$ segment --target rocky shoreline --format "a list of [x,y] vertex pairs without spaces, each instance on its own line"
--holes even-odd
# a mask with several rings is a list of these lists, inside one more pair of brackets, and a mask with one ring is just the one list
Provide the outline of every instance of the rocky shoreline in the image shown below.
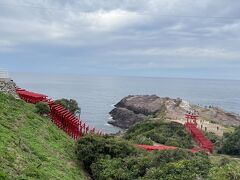
[[199,121],[208,121],[212,123],[215,123],[226,126],[236,126],[240,125],[240,116],[236,114],[227,112],[221,108],[215,107],[203,107],[196,105],[191,104],[179,98],[173,99],[166,97],[162,98],[155,95],[131,95],[124,98],[116,104],[114,109],[110,113],[112,120],[108,122],[108,123],[123,129],[127,129],[136,123],[144,120],[150,116],[150,115],[154,115],[162,111],[164,111],[167,119],[175,121],[184,119],[184,116],[187,111],[193,111],[198,113],[199,117]]

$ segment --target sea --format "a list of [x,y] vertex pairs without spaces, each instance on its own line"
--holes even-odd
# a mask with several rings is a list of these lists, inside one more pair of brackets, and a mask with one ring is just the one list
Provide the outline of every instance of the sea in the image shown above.
[[111,118],[109,112],[113,109],[115,104],[119,102],[124,97],[130,95],[150,95],[154,94],[163,97],[177,98],[179,97],[191,103],[203,106],[217,106],[240,115],[240,81],[236,80],[216,80],[196,79],[174,78],[162,78],[140,77],[112,76],[79,75],[61,74],[62,75],[27,73],[11,73],[11,78],[16,82],[19,87],[32,91],[45,94],[54,99],[65,98],[71,98],[76,100],[81,108],[81,119],[91,126],[101,130],[106,133],[115,133],[121,130],[107,123]]

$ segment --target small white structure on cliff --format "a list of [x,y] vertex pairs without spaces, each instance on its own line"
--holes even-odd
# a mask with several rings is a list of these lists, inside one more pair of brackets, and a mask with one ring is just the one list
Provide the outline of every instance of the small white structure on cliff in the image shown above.
[[8,73],[8,71],[4,70],[0,70],[0,93],[10,94],[16,98],[19,98],[16,92],[16,85],[11,79]]
[[8,71],[4,70],[1,70],[0,68],[0,80],[5,80],[3,81],[10,80],[9,74]]

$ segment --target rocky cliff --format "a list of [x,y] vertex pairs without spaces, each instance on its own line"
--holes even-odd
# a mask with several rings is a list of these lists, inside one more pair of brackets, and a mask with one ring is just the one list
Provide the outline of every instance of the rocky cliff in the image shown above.
[[165,113],[167,119],[177,121],[184,121],[184,116],[187,111],[196,112],[199,116],[199,121],[208,121],[214,123],[218,123],[224,125],[240,125],[240,116],[236,114],[227,112],[220,108],[216,107],[211,107],[207,108],[195,105],[190,104],[187,102],[179,98],[177,99],[173,99],[165,97],[166,98],[161,98],[155,95],[137,95],[133,96],[128,96],[124,98],[118,103],[116,104],[114,109],[110,113],[113,119],[113,120],[108,122],[113,125],[124,129],[128,128],[137,122],[143,121],[145,119],[150,115],[156,115],[161,111]]
[[2,92],[6,94],[10,94],[14,96],[16,98],[18,98],[18,96],[16,92],[16,85],[12,80],[6,79],[0,79],[0,92]]

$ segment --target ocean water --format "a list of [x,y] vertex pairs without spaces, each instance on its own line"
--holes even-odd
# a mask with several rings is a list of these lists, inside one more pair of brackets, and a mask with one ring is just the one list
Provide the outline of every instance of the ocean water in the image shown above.
[[110,118],[109,113],[113,108],[114,104],[118,102],[124,97],[130,95],[136,95],[155,94],[161,97],[168,97],[175,98],[179,97],[192,103],[204,106],[212,105],[221,107],[230,112],[240,114],[240,81],[222,80],[211,80],[167,78],[155,78],[133,77],[117,77],[78,75],[51,75],[14,73],[10,75],[19,86],[28,90],[45,94],[54,99],[63,98],[72,98],[77,100],[82,110],[81,118],[91,126],[102,130],[107,133],[111,133],[119,131],[119,129],[106,123]]

